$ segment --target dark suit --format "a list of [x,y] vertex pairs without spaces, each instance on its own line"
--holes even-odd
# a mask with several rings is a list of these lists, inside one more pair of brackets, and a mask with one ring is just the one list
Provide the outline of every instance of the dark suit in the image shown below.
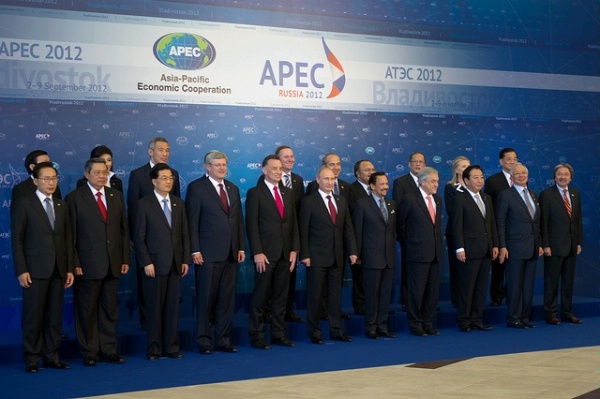
[[449,275],[450,295],[452,306],[457,307],[459,287],[458,283],[459,279],[458,274],[458,262],[456,258],[455,249],[453,245],[451,217],[452,209],[454,198],[458,193],[464,193],[465,188],[459,183],[454,185],[447,183],[444,189],[444,203],[447,215],[448,215],[445,232],[448,256]]
[[[108,186],[116,190],[123,192],[123,183],[121,179],[115,174],[114,174],[109,178],[110,186]],[[85,177],[80,179],[79,179],[76,184],[77,188],[87,183],[87,179]]]
[[[290,172],[294,204],[297,216],[299,215],[301,202],[304,197],[304,180],[300,175]],[[293,313],[295,296],[297,269],[297,267],[291,272],[290,279],[288,297],[286,308],[286,315]],[[284,182],[284,175],[279,183],[279,187],[285,187]],[[258,183],[264,181],[264,175],[261,175],[258,180]]]
[[357,201],[353,213],[353,219],[359,257],[363,274],[365,301],[365,332],[388,332],[388,319],[391,293],[393,284],[393,273],[395,265],[396,247],[396,230],[397,222],[396,203],[392,200],[384,199],[388,217],[387,223],[381,212],[378,204],[372,196],[365,196]]
[[[412,192],[415,193],[419,193],[419,188],[415,181],[415,180],[411,173],[409,173],[398,178],[393,181],[392,197],[395,202],[397,207],[399,207],[405,194]],[[405,267],[405,243],[398,236],[398,242],[400,243],[401,253],[399,258],[400,262],[400,297],[399,302],[404,306],[406,306],[408,299],[408,286],[407,267]]]
[[182,265],[191,263],[189,231],[185,206],[181,199],[173,195],[168,196],[171,204],[171,226],[154,192],[138,201],[135,231],[133,235],[138,262],[137,267],[143,269],[150,264],[154,265],[155,277],[149,277],[145,275],[143,280],[147,319],[147,355],[173,354],[179,352],[179,302]]
[[74,286],[75,323],[82,356],[86,358],[93,358],[101,354],[108,356],[117,353],[118,285],[122,264],[131,264],[128,236],[128,229],[123,196],[121,192],[104,186],[108,220],[104,221],[93,193],[87,184],[76,189],[67,196],[66,200],[70,208],[71,221],[75,243],[74,268],[81,267],[83,275],[77,276]]
[[327,306],[330,335],[330,339],[343,335],[341,328],[341,292],[343,269],[345,265],[344,254],[357,255],[355,238],[349,209],[345,198],[331,194],[335,200],[337,207],[337,217],[334,225],[327,206],[324,201],[321,193],[318,191],[304,198],[301,206],[299,220],[300,239],[301,244],[300,259],[310,258],[311,267],[307,267],[307,328],[309,336],[314,340],[321,339],[321,332],[319,324],[321,305],[327,292]]
[[265,272],[255,274],[255,283],[252,295],[249,319],[249,333],[252,341],[264,340],[264,336],[262,315],[266,305],[269,294],[271,298],[271,310],[272,314],[271,331],[272,338],[281,338],[285,336],[285,310],[289,288],[290,266],[289,256],[292,251],[299,252],[300,244],[297,219],[291,189],[283,187],[279,189],[284,206],[284,218],[280,216],[274,198],[265,182],[261,182],[247,192],[246,203],[246,230],[252,254],[264,254],[269,262]]
[[441,198],[434,194],[432,200],[435,204],[435,224],[431,218],[427,205],[420,190],[418,194],[408,193],[403,196],[399,209],[398,228],[398,235],[405,244],[405,259],[407,268],[408,286],[408,319],[411,330],[416,331],[434,329],[434,322],[439,294],[439,266],[442,259],[442,232],[441,227],[442,205]]
[[[29,196],[35,193],[38,187],[33,183],[33,179],[30,174],[27,178],[12,188],[11,195],[11,202],[10,213],[12,217],[14,207],[19,199]],[[59,186],[57,185],[55,191],[52,196],[55,199],[62,199],[61,191]]]
[[[356,313],[363,314],[365,309],[365,299],[363,275],[363,271],[360,264],[351,265],[352,279],[353,284],[352,289],[352,305]],[[351,213],[353,213],[355,208],[356,202],[362,198],[366,197],[369,195],[362,185],[362,184],[355,180],[350,186],[348,198],[348,202]]]
[[52,227],[41,201],[35,193],[15,202],[11,223],[11,240],[15,274],[17,276],[29,272],[32,282],[29,288],[23,288],[22,326],[23,334],[24,356],[27,365],[36,365],[43,355],[45,362],[57,363],[60,361],[58,353],[62,330],[62,317],[65,279],[68,273],[72,273],[73,269],[72,236],[68,208],[65,202],[56,198],[52,200],[55,217],[55,228]]
[[533,191],[529,191],[531,201],[535,209],[534,217],[532,218],[523,197],[522,187],[515,186],[500,193],[495,204],[499,247],[508,249],[508,257],[505,261],[507,308],[507,322],[512,323],[522,321],[529,323],[532,306],[536,264],[539,256],[539,250],[541,246],[540,225],[540,210],[537,198]]
[[459,326],[465,328],[473,325],[482,324],[483,311],[491,264],[493,249],[498,247],[497,233],[494,212],[490,197],[486,194],[481,194],[486,213],[485,218],[481,213],[474,199],[469,191],[465,189],[465,193],[457,194],[454,199],[452,211],[452,233],[455,249],[465,249],[466,262],[458,262],[460,292],[457,309],[457,318]]
[[[135,230],[135,218],[137,214],[137,206],[138,200],[152,193],[154,188],[150,174],[152,168],[149,162],[138,168],[132,170],[129,177],[129,181],[127,193],[127,208],[128,214],[129,230],[132,234]],[[143,287],[144,274],[143,269],[137,268],[136,274],[137,288],[137,295],[139,311],[140,324],[144,327],[146,319],[144,302]],[[179,175],[177,171],[171,168],[174,177],[173,186],[170,194],[174,195],[181,198]],[[138,263],[136,256],[136,264]]]
[[[505,288],[505,264],[500,264],[498,258],[492,261],[492,271],[490,285],[490,293],[491,301],[495,303],[500,304],[506,295]],[[492,204],[494,207],[501,191],[511,188],[503,172],[502,171],[487,178],[485,182],[484,192],[490,196],[492,200]]]
[[191,253],[201,253],[204,264],[195,266],[197,313],[197,342],[201,348],[211,348],[211,336],[210,319],[214,322],[217,339],[217,347],[230,345],[231,324],[233,319],[238,266],[238,251],[245,251],[245,237],[239,188],[225,179],[223,183],[228,196],[230,210],[226,212],[218,192],[209,178],[204,176],[189,184],[186,200],[191,237]]
[[570,219],[557,186],[553,186],[541,192],[539,198],[541,210],[541,225],[542,247],[551,249],[551,256],[544,256],[544,312],[547,319],[557,316],[558,308],[557,298],[559,281],[561,286],[561,318],[569,318],[573,316],[572,303],[573,290],[577,252],[577,246],[583,246],[583,230],[580,191],[570,185],[567,190],[570,197],[572,213]]

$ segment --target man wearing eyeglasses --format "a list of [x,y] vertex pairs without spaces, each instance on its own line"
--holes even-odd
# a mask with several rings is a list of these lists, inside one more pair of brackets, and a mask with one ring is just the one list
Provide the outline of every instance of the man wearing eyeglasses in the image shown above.
[[183,357],[180,351],[179,334],[179,304],[181,277],[187,275],[191,258],[188,223],[184,203],[178,196],[170,195],[174,182],[172,169],[166,163],[158,163],[151,169],[150,176],[155,191],[139,201],[136,219],[136,228],[133,236],[138,261],[137,267],[143,269],[144,273],[143,283],[147,316],[147,359],[151,361],[157,360],[163,355],[169,358],[178,359]]
[[[127,193],[127,208],[129,220],[129,229],[132,233],[135,228],[135,217],[137,213],[137,206],[138,200],[152,193],[154,189],[150,176],[151,169],[158,163],[164,163],[168,164],[170,155],[170,146],[166,138],[160,137],[156,137],[149,141],[148,148],[149,162],[132,171],[129,177],[129,183]],[[143,286],[143,280],[144,276],[143,269],[137,268],[137,295],[139,310],[139,320],[142,328],[145,328],[146,315],[144,303]],[[174,178],[171,194],[180,197],[180,189],[179,174],[175,169],[171,168]]]
[[[47,152],[42,150],[34,150],[25,156],[24,165],[29,175],[29,177],[13,187],[11,194],[11,216],[16,203],[19,199],[30,195],[36,192],[37,187],[34,183],[34,178],[32,172],[36,165],[43,162],[51,162],[50,158]],[[60,188],[57,183],[55,189],[52,195],[53,198],[62,199]]]
[[22,322],[24,354],[27,373],[37,373],[39,369],[39,361],[43,360],[43,367],[65,370],[71,368],[68,364],[61,361],[58,353],[61,339],[64,290],[73,284],[72,234],[68,209],[65,202],[53,196],[57,187],[57,174],[51,162],[39,162],[33,169],[33,183],[36,188],[35,193],[23,198],[14,204],[14,210],[11,219],[11,239],[15,273],[23,290]]
[[102,360],[120,365],[126,361],[117,351],[118,295],[119,275],[128,273],[130,261],[130,252],[128,236],[128,229],[123,196],[120,191],[105,186],[108,176],[108,168],[103,158],[91,158],[85,163],[84,174],[88,182],[70,193],[65,199],[70,209],[71,222],[75,239],[74,272],[76,279],[74,286],[75,327],[85,366],[95,366],[98,360]]
[[[408,164],[409,168],[409,173],[400,177],[395,179],[393,183],[392,197],[395,202],[397,207],[399,207],[405,194],[409,193],[420,194],[418,179],[418,175],[422,168],[426,167],[426,162],[425,155],[420,152],[415,152],[410,155]],[[403,311],[406,311],[408,298],[408,283],[407,270],[405,258],[406,248],[405,244],[398,235],[398,239],[401,249],[401,256],[396,258],[400,260],[400,298],[399,302],[402,306]],[[395,210],[399,213],[399,208]]]

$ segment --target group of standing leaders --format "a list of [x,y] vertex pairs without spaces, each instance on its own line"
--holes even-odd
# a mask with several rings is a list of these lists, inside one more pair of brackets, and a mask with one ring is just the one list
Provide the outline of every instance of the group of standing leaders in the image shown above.
[[[508,327],[523,329],[536,327],[530,320],[532,308],[536,264],[539,257],[544,255],[544,305],[545,321],[552,325],[558,325],[563,321],[575,324],[583,322],[573,314],[572,301],[576,257],[581,251],[583,238],[580,194],[576,188],[569,186],[573,177],[573,168],[568,164],[558,164],[554,169],[555,185],[542,191],[539,197],[528,187],[529,175],[527,167],[519,162],[516,151],[511,148],[503,148],[498,155],[502,171],[489,177],[484,183],[483,170],[478,166],[471,166],[467,157],[457,157],[452,166],[453,178],[445,188],[446,209],[449,216],[446,232],[448,249],[451,295],[452,302],[457,308],[457,313],[460,330],[466,332],[476,329],[490,331],[492,327],[484,324],[481,317],[486,295],[487,283],[491,269],[490,295],[492,306],[499,306],[506,297],[507,309],[506,322]],[[559,283],[561,288],[561,308],[558,314],[558,291]],[[454,251],[458,263],[451,257]],[[463,264],[472,267],[462,268]]]
[[[292,149],[284,145],[263,160],[261,179],[247,194],[244,223],[239,189],[227,179],[228,157],[220,151],[211,151],[204,157],[205,174],[189,185],[185,203],[180,197],[179,173],[168,165],[170,147],[166,139],[157,136],[148,145],[149,163],[131,172],[127,197],[128,219],[120,180],[112,171],[112,151],[103,145],[93,149],[77,188],[62,201],[56,171],[47,153],[37,150],[27,155],[24,163],[31,177],[13,188],[11,207],[11,228],[15,273],[23,290],[23,330],[26,371],[36,374],[40,366],[69,369],[59,356],[64,289],[74,286],[75,326],[84,365],[93,366],[99,361],[121,364],[126,360],[117,351],[118,278],[129,271],[131,247],[135,250],[141,323],[147,334],[146,357],[152,361],[161,357],[182,358],[179,346],[179,301],[181,280],[195,264],[197,323],[197,340],[201,354],[238,351],[230,342],[238,265],[246,260],[246,236],[256,271],[249,315],[249,332],[253,348],[269,349],[264,330],[264,322],[270,322],[271,344],[291,347],[295,345],[285,334],[285,321],[304,321],[294,313],[295,272],[298,261],[307,267],[307,332],[312,343],[323,344],[320,320],[329,320],[329,339],[351,342],[342,329],[341,290],[346,262],[350,264],[353,277],[352,303],[356,313],[364,316],[364,331],[367,338],[394,337],[388,326],[397,240],[401,248],[401,304],[407,309],[410,332],[418,336],[439,335],[434,323],[438,299],[439,270],[442,259],[442,199],[437,193],[440,178],[436,170],[426,166],[425,155],[417,151],[409,156],[409,173],[393,181],[392,201],[387,198],[389,183],[385,172],[377,172],[371,162],[362,159],[354,165],[356,180],[352,185],[340,179],[341,159],[336,153],[325,154],[315,180],[308,185],[305,197],[303,178],[291,171],[295,161]],[[509,147],[499,152],[503,171],[484,181],[483,169],[458,156],[452,166],[453,178],[443,190],[448,220],[446,232],[450,269],[451,296],[461,331],[493,329],[482,321],[490,269],[492,305],[507,299],[507,327],[534,328],[530,320],[536,260],[544,255],[544,312],[548,324],[582,323],[571,311],[575,264],[583,240],[579,191],[570,186],[574,170],[567,164],[558,164],[554,171],[555,184],[538,196],[527,188],[528,171]],[[558,283],[561,287],[561,308],[558,312]]]

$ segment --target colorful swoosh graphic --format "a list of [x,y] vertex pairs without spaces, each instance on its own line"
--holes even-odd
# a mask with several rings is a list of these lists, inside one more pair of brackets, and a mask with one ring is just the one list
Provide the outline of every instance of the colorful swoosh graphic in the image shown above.
[[344,69],[338,59],[328,47],[325,42],[324,38],[322,38],[322,41],[326,56],[329,63],[332,75],[332,80],[333,82],[331,90],[327,98],[332,98],[338,96],[343,90],[345,86],[346,81]]

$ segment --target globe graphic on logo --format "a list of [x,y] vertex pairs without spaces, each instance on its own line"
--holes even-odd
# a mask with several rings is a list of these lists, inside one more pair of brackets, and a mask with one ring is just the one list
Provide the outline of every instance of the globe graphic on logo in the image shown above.
[[154,52],[157,59],[163,64],[174,69],[185,70],[194,70],[201,69],[209,65],[214,60],[216,53],[213,45],[207,40],[200,36],[186,33],[173,33],[162,37],[155,43]]

